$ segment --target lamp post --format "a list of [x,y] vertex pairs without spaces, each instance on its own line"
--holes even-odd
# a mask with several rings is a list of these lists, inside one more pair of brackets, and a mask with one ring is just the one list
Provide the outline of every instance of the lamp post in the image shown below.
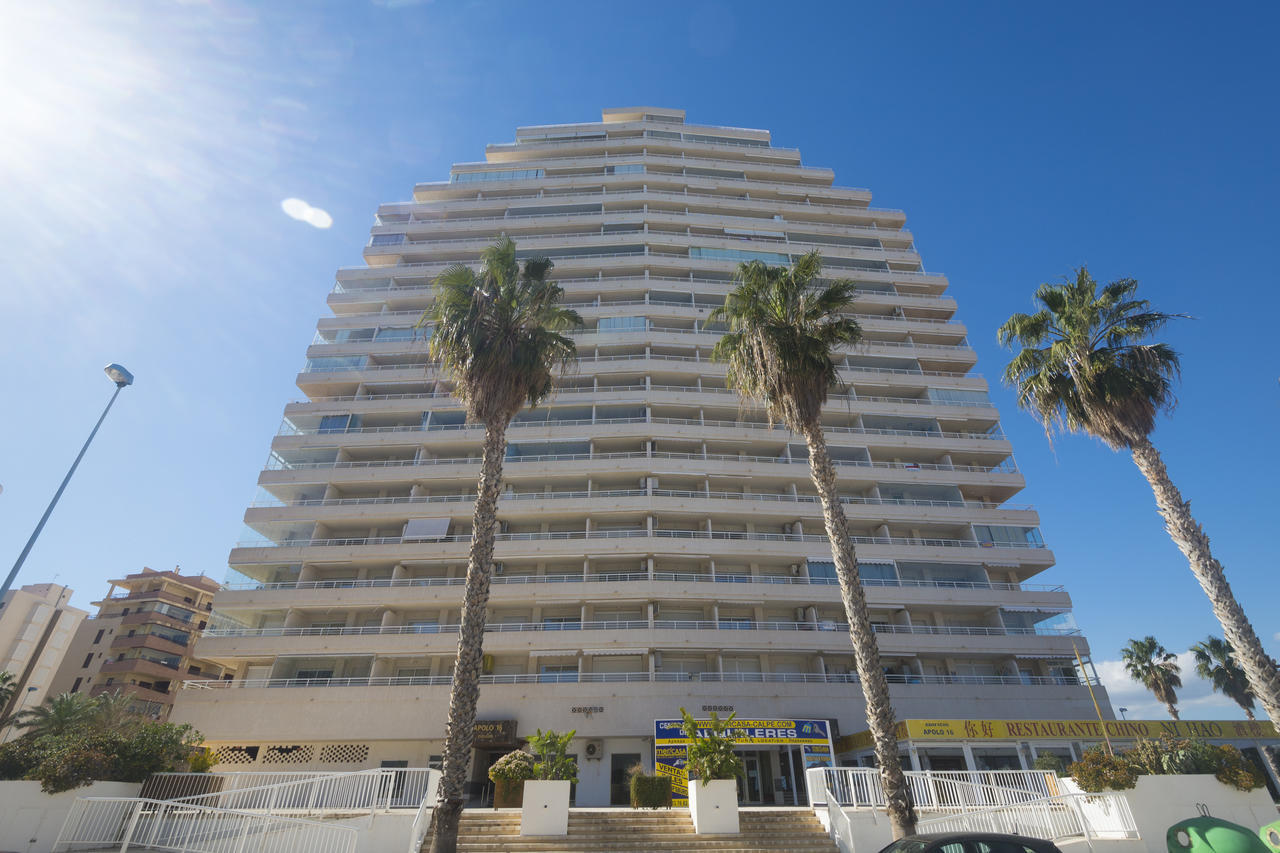
[[1118,710],[1121,714],[1123,721],[1128,719],[1124,716],[1129,709],[1125,707],[1119,707]]
[[121,365],[113,363],[104,368],[104,372],[116,384],[116,389],[103,412],[71,466],[58,489],[0,589],[0,602],[11,587],[21,567],[32,548],[98,430],[105,419],[120,391],[134,381],[133,375]]

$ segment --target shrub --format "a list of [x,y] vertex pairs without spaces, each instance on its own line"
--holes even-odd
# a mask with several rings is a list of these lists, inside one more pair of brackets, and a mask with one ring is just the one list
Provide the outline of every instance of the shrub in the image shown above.
[[641,772],[631,774],[630,783],[630,803],[632,808],[647,808],[651,809],[670,808],[672,804],[672,787],[670,777],[658,775],[651,776]]
[[1066,763],[1060,756],[1050,753],[1046,753],[1038,756],[1033,763],[1033,768],[1037,770],[1053,772],[1060,776],[1064,774],[1066,769]]
[[1066,770],[1083,791],[1094,793],[1109,790],[1123,790],[1135,787],[1137,775],[1132,766],[1121,757],[1109,755],[1100,748],[1095,747],[1085,751],[1080,761],[1072,764]]
[[1123,754],[1123,759],[1139,774],[1154,775],[1214,774],[1220,782],[1245,791],[1261,786],[1264,782],[1256,768],[1232,746],[1217,746],[1198,739],[1177,739],[1166,736],[1156,740],[1139,740],[1134,748]]
[[567,754],[568,745],[576,734],[576,730],[561,734],[551,730],[544,732],[538,728],[537,734],[528,738],[529,744],[533,751],[535,757],[533,778],[541,780],[567,780],[574,784],[578,783],[576,763]]
[[210,749],[198,749],[190,754],[188,758],[188,763],[189,771],[195,773],[207,773],[216,765],[217,761],[214,752]]
[[517,782],[531,779],[535,777],[534,760],[532,755],[522,750],[516,750],[501,757],[490,768],[488,772],[489,778],[493,781]]
[[713,711],[707,724],[700,728],[696,720],[682,706],[680,710],[683,720],[682,732],[689,741],[687,748],[687,768],[690,779],[699,778],[705,787],[710,781],[734,779],[744,775],[745,769],[741,758],[734,753],[734,741],[728,733],[736,712],[723,720]]
[[132,722],[125,728],[103,729],[89,721],[46,733],[31,732],[0,747],[0,778],[37,780],[46,793],[56,793],[87,785],[96,780],[143,782],[153,773],[186,768],[192,748],[203,740],[191,726],[154,722]]

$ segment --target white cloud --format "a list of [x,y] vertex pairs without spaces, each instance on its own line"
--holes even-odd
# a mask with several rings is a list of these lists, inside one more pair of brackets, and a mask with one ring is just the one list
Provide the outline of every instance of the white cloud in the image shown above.
[[[1193,655],[1188,651],[1176,656],[1181,669],[1181,676],[1184,686],[1176,691],[1178,698],[1177,707],[1183,719],[1244,719],[1244,713],[1238,705],[1221,695],[1213,692],[1210,683],[1196,675]],[[1121,660],[1103,660],[1095,663],[1099,678],[1105,686],[1113,708],[1119,717],[1121,706],[1127,709],[1125,716],[1129,719],[1168,719],[1168,712],[1144,686],[1129,677]]]
[[327,211],[311,205],[305,201],[297,198],[287,198],[280,203],[284,212],[293,219],[305,222],[317,228],[326,229],[332,225],[333,219]]

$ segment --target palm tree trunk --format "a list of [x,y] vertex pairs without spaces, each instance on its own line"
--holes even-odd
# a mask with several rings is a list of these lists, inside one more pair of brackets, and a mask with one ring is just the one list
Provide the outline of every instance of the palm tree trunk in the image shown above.
[[[1150,484],[1169,535],[1188,560],[1191,570],[1207,596],[1237,662],[1244,671],[1250,688],[1273,724],[1280,726],[1280,675],[1275,662],[1265,651],[1242,607],[1233,595],[1221,565],[1211,554],[1209,537],[1191,515],[1189,502],[1184,500],[1169,476],[1160,454],[1148,439],[1144,438],[1132,445],[1131,451],[1134,462]],[[1273,755],[1264,751],[1274,775],[1280,781],[1280,766]]]
[[483,638],[490,587],[497,518],[496,512],[505,454],[508,419],[487,422],[483,448],[483,461],[473,516],[473,530],[462,610],[459,640],[455,663],[444,749],[443,773],[434,814],[431,853],[456,853],[458,826],[465,800],[464,787],[470,768],[476,711],[483,660]]
[[1187,558],[1191,569],[1207,596],[1237,662],[1245,672],[1250,688],[1273,723],[1280,725],[1280,674],[1275,663],[1264,649],[1244,611],[1233,595],[1220,564],[1212,555],[1208,536],[1192,516],[1189,506],[1171,480],[1159,452],[1145,437],[1131,446],[1134,462],[1149,482],[1170,537]]
[[1173,703],[1166,702],[1166,708],[1171,717],[1175,721],[1179,721],[1180,717],[1176,707]]
[[829,456],[822,428],[817,422],[804,425],[804,434],[809,450],[811,476],[822,502],[826,531],[830,541],[838,579],[851,637],[860,684],[865,698],[867,722],[871,733],[893,833],[895,839],[915,834],[917,820],[908,785],[902,770],[895,731],[895,718],[862,585],[858,573],[855,549],[848,528],[848,522],[838,495],[836,471]]

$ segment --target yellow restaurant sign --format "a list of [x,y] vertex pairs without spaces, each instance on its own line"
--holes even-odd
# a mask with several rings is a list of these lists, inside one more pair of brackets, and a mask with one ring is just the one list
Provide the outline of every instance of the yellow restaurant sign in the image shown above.
[[[1262,721],[1248,721],[1036,720],[931,720],[913,719],[900,722],[895,731],[897,740],[1102,740],[1105,736],[1116,739],[1158,738],[1165,735],[1182,738],[1280,740],[1274,724]],[[865,731],[840,738],[835,744],[837,754],[869,748],[872,744],[870,732]]]

